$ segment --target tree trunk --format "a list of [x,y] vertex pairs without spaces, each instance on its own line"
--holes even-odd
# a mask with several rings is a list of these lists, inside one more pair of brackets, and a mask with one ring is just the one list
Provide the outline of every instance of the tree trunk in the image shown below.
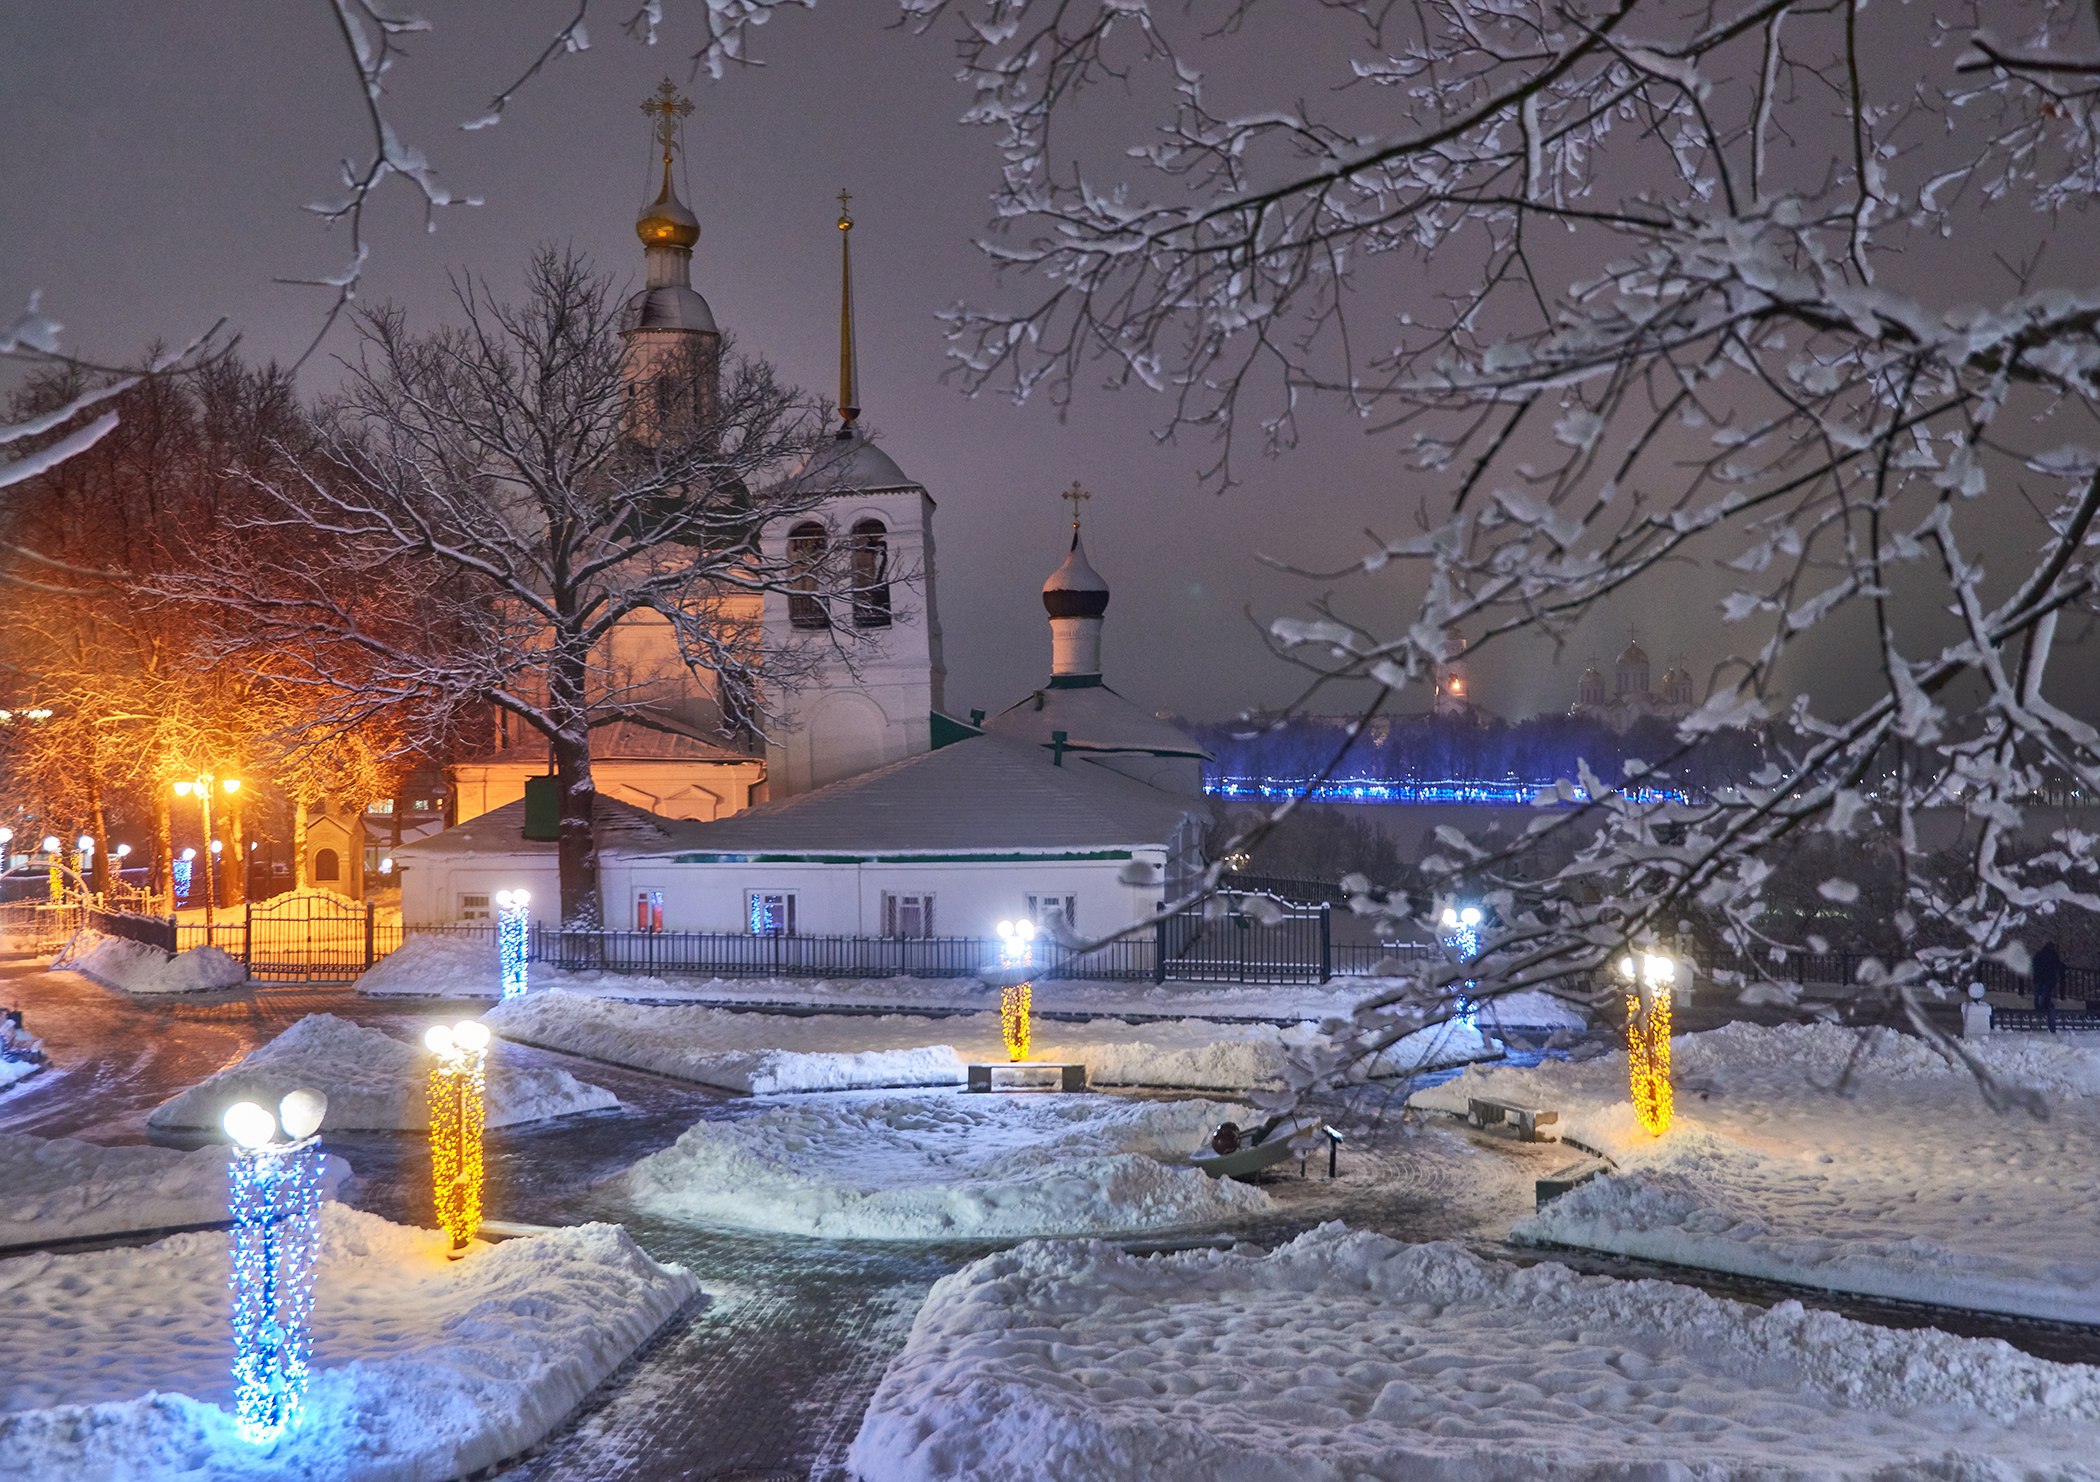
[[595,797],[587,730],[577,726],[580,737],[564,734],[553,739],[560,807],[558,857],[561,922],[566,929],[595,930],[603,924],[593,824]]
[[242,797],[236,792],[227,805],[226,847],[222,860],[222,879],[221,902],[229,907],[245,902],[247,894],[248,860],[244,834]]
[[111,884],[112,870],[105,804],[99,787],[91,782],[89,831],[95,846],[91,862],[89,888],[98,895],[106,898]]
[[295,891],[303,891],[308,885],[307,842],[309,806],[302,793],[294,801],[292,823],[292,880]]
[[170,911],[174,911],[172,865],[174,856],[172,824],[172,807],[164,787],[156,790],[153,811],[154,842],[151,860],[150,887],[154,894],[166,902]]
[[557,850],[561,920],[565,929],[596,930],[603,924],[594,833],[595,791],[589,745],[586,659],[574,653],[558,651],[549,657],[548,676],[550,708],[561,721],[549,744],[555,764],[560,810]]

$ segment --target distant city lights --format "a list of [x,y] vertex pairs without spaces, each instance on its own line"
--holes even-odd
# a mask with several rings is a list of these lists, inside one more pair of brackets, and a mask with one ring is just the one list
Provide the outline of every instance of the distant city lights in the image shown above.
[[[1576,785],[1563,800],[1556,782],[1442,780],[1425,782],[1342,778],[1310,783],[1305,779],[1246,777],[1206,778],[1205,789],[1209,795],[1227,798],[1281,799],[1301,795],[1314,802],[1417,805],[1534,806],[1542,795],[1550,805],[1575,806],[1591,801],[1586,790]],[[1679,788],[1632,787],[1618,790],[1616,795],[1638,804],[1691,803],[1691,794]]]

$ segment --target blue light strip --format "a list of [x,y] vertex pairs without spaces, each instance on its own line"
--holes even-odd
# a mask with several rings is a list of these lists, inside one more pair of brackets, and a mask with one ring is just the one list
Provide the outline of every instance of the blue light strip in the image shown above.
[[[1429,805],[1534,806],[1541,792],[1557,799],[1556,782],[1541,782],[1452,780],[1417,782],[1359,778],[1337,778],[1311,785],[1304,779],[1222,777],[1205,779],[1205,792],[1218,797],[1277,799],[1303,794],[1311,801],[1376,804]],[[1634,787],[1619,790],[1618,795],[1639,804],[1691,803],[1691,794],[1681,789]],[[1577,786],[1564,806],[1574,806],[1589,801],[1587,791]]]
[[229,1166],[229,1208],[233,1219],[231,1288],[237,1430],[247,1441],[266,1444],[298,1422],[310,1376],[315,1278],[319,1252],[322,1155],[317,1139],[235,1151]]

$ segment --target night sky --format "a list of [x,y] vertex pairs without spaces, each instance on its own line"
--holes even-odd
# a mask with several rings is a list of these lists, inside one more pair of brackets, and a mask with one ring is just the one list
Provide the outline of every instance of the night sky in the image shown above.
[[[635,211],[653,192],[651,146],[640,102],[667,72],[694,98],[686,197],[704,225],[694,277],[725,329],[811,389],[832,392],[836,367],[837,189],[853,191],[864,422],[938,500],[939,610],[947,638],[949,710],[1003,707],[1048,673],[1048,635],[1036,589],[1061,556],[1066,514],[1056,495],[1076,478],[1092,490],[1088,545],[1115,592],[1105,645],[1108,682],[1143,703],[1204,719],[1290,696],[1301,676],[1266,653],[1249,617],[1295,612],[1318,587],[1260,565],[1257,555],[1328,569],[1354,558],[1366,527],[1406,531],[1422,492],[1390,444],[1334,409],[1313,411],[1301,447],[1275,461],[1243,452],[1238,487],[1212,494],[1196,477],[1215,454],[1202,439],[1160,446],[1167,405],[1139,391],[1081,394],[1062,422],[1050,406],[965,397],[945,382],[941,308],[1026,291],[997,284],[970,241],[984,229],[996,161],[990,135],[956,125],[968,95],[953,79],[952,41],[892,29],[889,3],[831,0],[763,28],[763,66],[714,83],[688,74],[697,35],[674,4],[663,45],[642,47],[604,17],[587,53],[558,58],[495,129],[461,132],[574,8],[536,1],[498,7],[429,6],[436,33],[411,40],[390,107],[454,192],[487,202],[444,210],[426,233],[419,197],[399,181],[381,193],[364,299],[400,303],[424,326],[447,314],[447,273],[466,267],[508,291],[538,242],[574,243],[626,280],[640,277]],[[326,5],[195,6],[84,0],[0,12],[0,299],[9,314],[37,287],[74,351],[118,362],[227,318],[251,359],[295,359],[315,335],[328,295],[273,280],[339,271],[347,249],[300,208],[335,192],[336,161],[368,149],[354,82]],[[1682,656],[1701,674],[1720,653],[1712,582],[1690,569],[1658,574],[1636,610],[1597,614],[1559,657],[1539,638],[1475,665],[1475,695],[1505,716],[1566,706],[1585,659],[1610,656],[1636,628],[1661,668]],[[1391,584],[1344,599],[1387,632],[1409,619],[1404,589]],[[326,391],[353,336],[339,326],[301,373],[309,391]],[[1842,662],[1817,685],[1843,688]]]

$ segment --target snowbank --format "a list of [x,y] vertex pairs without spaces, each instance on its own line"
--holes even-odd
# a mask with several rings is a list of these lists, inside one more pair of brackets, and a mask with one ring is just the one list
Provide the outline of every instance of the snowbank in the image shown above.
[[699,1122],[670,1147],[634,1165],[617,1180],[620,1193],[651,1214],[697,1223],[848,1239],[1010,1239],[1039,1234],[1091,1234],[1214,1225],[1264,1211],[1271,1203],[1259,1190],[1160,1161],[1185,1159],[1221,1120],[1249,1121],[1246,1109],[1211,1101],[1143,1102],[1073,1094],[836,1098],[782,1105],[740,1120]]
[[36,1061],[0,1058],[0,1091],[10,1087],[34,1074],[45,1067]]
[[[698,1006],[637,1004],[548,988],[497,1005],[484,1018],[503,1037],[723,1088],[754,1093],[961,1085],[968,1063],[1006,1060],[996,1013],[936,1017],[887,1015],[775,1015]],[[1033,1059],[1084,1063],[1094,1083],[1230,1091],[1280,1084],[1291,1056],[1306,1053],[1318,1038],[1317,1026],[1222,1023],[1198,1019],[1137,1024],[1110,1019],[1077,1024],[1037,1020]],[[1384,1054],[1380,1070],[1392,1073],[1477,1059],[1490,1049],[1478,1033],[1454,1024],[1421,1031]]]
[[429,1482],[464,1475],[525,1450],[558,1424],[694,1293],[691,1274],[655,1264],[615,1226],[593,1224],[477,1248],[463,1262],[444,1259],[444,1237],[331,1204],[324,1207],[324,1248],[317,1289],[315,1370],[302,1423],[268,1449],[238,1440],[232,1425],[225,1234],[178,1235],[150,1247],[0,1261],[0,1477],[57,1479],[182,1478],[198,1481],[297,1477],[309,1482]]
[[1551,1263],[1525,1269],[1485,1262],[1453,1244],[1411,1246],[1330,1224],[1263,1256],[1202,1252],[1138,1259],[1097,1243],[1031,1243],[977,1262],[937,1283],[873,1399],[846,1463],[863,1482],[1141,1477],[1150,1482],[1324,1482],[1339,1478],[1464,1482],[1838,1482],[1905,1479],[2090,1479],[2092,1427],[2100,1421],[2100,1370],[2033,1359],[2000,1342],[1868,1326],[1786,1302],[1766,1312],[1664,1282],[1582,1277]]
[[194,948],[172,956],[158,947],[84,928],[71,937],[50,964],[53,970],[73,970],[105,986],[136,994],[184,993],[219,990],[240,986],[247,979],[246,969],[224,950],[210,946]]
[[[307,1016],[236,1064],[163,1103],[148,1116],[150,1127],[218,1129],[226,1106],[245,1099],[273,1107],[285,1092],[303,1086],[321,1090],[329,1097],[325,1129],[419,1130],[428,1127],[426,1089],[432,1057],[419,1045],[406,1043],[377,1030],[324,1014]],[[499,1045],[491,1051],[486,1101],[487,1125],[503,1126],[619,1105],[612,1093],[579,1081],[564,1069],[520,1065]]]
[[[1830,1025],[1732,1026],[1673,1040],[1677,1122],[1660,1140],[1639,1130],[1627,1098],[1624,1054],[1528,1068],[1471,1069],[1453,1081],[1414,1094],[1412,1105],[1463,1113],[1468,1095],[1488,1094],[1557,1107],[1567,1136],[1608,1154],[1621,1170],[1556,1200],[1514,1231],[1518,1237],[1878,1296],[2085,1322],[2100,1322],[2100,1231],[2091,1219],[2100,1191],[2100,1050],[2036,1035],[1987,1039],[1976,1048],[1989,1069],[2009,1084],[2038,1087],[2055,1101],[2048,1119],[1988,1108],[1967,1068],[1946,1063],[1917,1038],[1883,1032],[1863,1054],[1860,1033]],[[1854,1073],[1847,1096],[1833,1092],[1850,1066]]]
[[378,961],[357,980],[360,994],[380,997],[497,998],[500,984],[494,932],[485,934],[406,934],[401,946]]
[[[227,1219],[227,1147],[217,1146],[186,1152],[150,1146],[107,1147],[79,1140],[0,1132],[0,1247],[211,1223]],[[331,1190],[349,1170],[339,1159],[329,1159],[323,1178]]]

